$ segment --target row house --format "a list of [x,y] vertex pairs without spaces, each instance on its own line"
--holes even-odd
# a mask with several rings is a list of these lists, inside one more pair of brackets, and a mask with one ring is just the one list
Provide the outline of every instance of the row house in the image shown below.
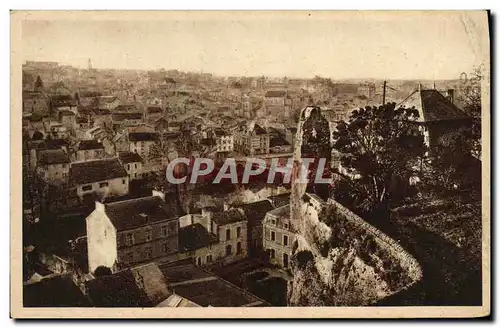
[[214,133],[215,135],[216,147],[216,151],[219,152],[230,152],[234,150],[234,139],[233,135],[221,129],[217,129]]
[[76,102],[72,97],[71,95],[53,95],[49,97],[49,105],[51,114],[54,114],[62,110],[68,110],[76,113],[77,111],[77,106]]
[[159,134],[155,132],[131,132],[128,134],[128,138],[130,146],[130,151],[138,154],[144,159],[148,158],[150,153],[151,148],[158,142],[159,138]]
[[108,196],[126,196],[129,192],[129,179],[126,171],[117,158],[104,159],[72,163],[69,172],[70,184],[77,190],[77,194],[81,199],[88,195],[94,195],[100,198],[104,198]]
[[37,152],[36,167],[37,174],[44,180],[49,184],[58,185],[65,185],[68,181],[68,176],[70,169],[70,159],[67,153],[64,149],[45,149]]
[[74,131],[77,127],[76,120],[76,115],[73,111],[65,110],[60,110],[58,113],[58,118],[60,123],[70,131]]
[[104,145],[100,142],[94,139],[90,139],[86,140],[81,140],[78,144],[76,151],[74,155],[74,161],[87,161],[92,160],[103,159],[106,155]]
[[113,272],[129,267],[152,262],[167,262],[174,261],[177,257],[179,246],[179,218],[181,210],[174,194],[166,196],[162,193],[154,191],[152,196],[104,204],[97,201],[95,210],[87,217],[86,222],[89,270],[93,273],[98,266],[110,267]]
[[120,113],[112,113],[111,117],[113,126],[116,130],[121,129],[126,127],[140,124],[143,120],[143,113],[139,112],[122,112]]
[[143,174],[143,160],[141,156],[135,152],[131,152],[127,151],[128,152],[119,152],[119,159],[121,163],[127,172],[130,181],[141,179]]
[[290,205],[287,205],[280,207],[268,212],[265,217],[263,223],[263,247],[268,254],[270,263],[277,265],[284,268],[289,268],[293,249],[293,245],[296,239],[296,235],[290,221]]
[[92,110],[92,118],[94,122],[94,125],[97,126],[101,127],[105,129],[111,129],[113,126],[113,118],[110,109],[106,109],[96,108]]

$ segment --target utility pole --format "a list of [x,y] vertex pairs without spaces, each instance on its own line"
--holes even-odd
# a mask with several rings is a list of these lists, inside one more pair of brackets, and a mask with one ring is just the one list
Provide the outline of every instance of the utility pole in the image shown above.
[[382,105],[385,105],[386,93],[386,86],[387,82],[388,81],[384,80],[383,85],[383,94]]

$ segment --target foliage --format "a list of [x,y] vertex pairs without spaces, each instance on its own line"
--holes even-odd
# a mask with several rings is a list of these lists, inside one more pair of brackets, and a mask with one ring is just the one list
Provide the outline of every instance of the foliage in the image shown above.
[[44,86],[44,84],[40,77],[41,76],[37,76],[37,78],[35,84],[35,90],[43,90]]
[[95,269],[94,274],[94,276],[97,278],[108,275],[112,275],[112,272],[110,268],[103,266],[99,266]]
[[377,107],[368,107],[353,111],[348,122],[340,121],[334,134],[334,148],[341,153],[340,159],[342,166],[351,172],[359,174],[361,178],[350,181],[352,191],[360,202],[358,206],[366,212],[387,211],[391,198],[399,192],[394,189],[394,181],[407,181],[408,175],[418,168],[426,149],[423,136],[416,125],[412,121],[418,117],[418,111],[413,108],[396,108],[395,102]]
[[462,81],[466,84],[459,96],[458,99],[463,105],[465,112],[473,118],[472,125],[472,137],[469,141],[472,153],[478,157],[481,155],[481,82],[483,78],[481,71],[481,67],[475,67],[469,77],[467,81]]

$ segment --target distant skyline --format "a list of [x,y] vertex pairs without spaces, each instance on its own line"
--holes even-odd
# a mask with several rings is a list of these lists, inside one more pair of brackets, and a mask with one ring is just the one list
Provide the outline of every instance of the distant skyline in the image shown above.
[[278,15],[267,12],[232,12],[220,13],[212,12],[200,13],[172,12],[142,20],[112,20],[94,13],[91,19],[28,20],[23,23],[22,46],[23,60],[54,61],[86,69],[89,57],[94,68],[139,69],[147,70],[158,69],[205,72],[221,76],[281,76],[309,78],[318,75],[335,79],[419,79],[423,80],[458,79],[461,72],[470,72],[474,66],[480,65],[486,50],[480,36],[487,38],[487,27],[482,25],[480,13],[452,12],[310,12],[297,12]]

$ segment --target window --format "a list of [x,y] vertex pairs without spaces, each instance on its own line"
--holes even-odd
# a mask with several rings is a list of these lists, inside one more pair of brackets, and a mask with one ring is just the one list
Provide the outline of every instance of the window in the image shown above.
[[137,169],[137,164],[134,164],[134,168]]
[[167,235],[167,226],[162,226],[161,229],[161,235],[162,237],[166,237]]
[[272,225],[276,225],[276,220],[274,219],[270,221],[272,222],[271,223]]
[[161,251],[164,253],[168,253],[168,250],[167,243],[165,243],[161,245]]
[[241,254],[242,251],[241,242],[238,242],[237,244],[237,248],[236,252],[237,254]]
[[102,188],[108,187],[108,182],[103,182],[99,184],[99,187]]
[[92,185],[84,185],[86,186],[82,186],[82,191],[88,191],[92,190]]
[[271,231],[271,240],[274,241],[276,240],[275,232],[273,231]]
[[289,262],[289,258],[288,254],[284,253],[283,254],[283,266],[286,268],[288,268]]
[[124,179],[122,179],[122,184],[125,184],[126,182],[126,180]]
[[226,256],[230,256],[232,253],[232,247],[231,245],[227,245],[226,248]]
[[148,259],[152,258],[152,248],[151,246],[147,246],[146,248],[145,246],[145,258]]
[[145,234],[146,234],[146,241],[151,241],[152,239],[152,232],[151,230],[147,230]]
[[231,238],[231,233],[230,229],[226,229],[226,240],[232,239]]
[[237,237],[240,237],[241,235],[241,227],[237,227]]
[[201,257],[198,257],[197,260],[197,266],[201,266],[202,264]]
[[207,263],[212,263],[212,255],[207,255],[206,260]]
[[283,235],[283,244],[284,246],[288,246],[288,237],[287,235]]
[[286,229],[290,228],[289,227],[288,223],[284,223],[284,228]]
[[270,258],[273,259],[275,258],[275,250],[274,249],[270,249]]
[[131,170],[130,169],[130,164],[127,164],[127,171]]
[[129,246],[134,244],[134,234],[132,233],[127,233],[126,236],[126,245],[128,245]]

